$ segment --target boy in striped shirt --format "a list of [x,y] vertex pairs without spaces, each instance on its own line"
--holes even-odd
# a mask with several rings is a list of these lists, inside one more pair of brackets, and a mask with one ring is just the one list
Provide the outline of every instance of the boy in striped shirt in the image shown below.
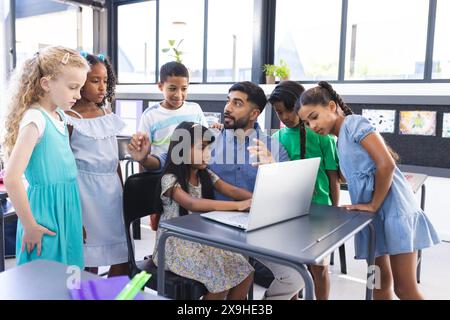
[[186,121],[199,123],[208,128],[206,119],[201,108],[197,103],[185,101],[189,84],[189,73],[187,69],[183,64],[173,61],[163,65],[160,70],[160,81],[157,86],[162,92],[164,96],[164,100],[146,109],[142,115],[140,122],[139,131],[133,136],[132,140],[143,146],[139,150],[133,147],[133,142],[129,147],[130,155],[145,168],[149,170],[154,170],[160,168],[160,156],[164,155],[168,152],[168,148],[173,131],[181,122]]

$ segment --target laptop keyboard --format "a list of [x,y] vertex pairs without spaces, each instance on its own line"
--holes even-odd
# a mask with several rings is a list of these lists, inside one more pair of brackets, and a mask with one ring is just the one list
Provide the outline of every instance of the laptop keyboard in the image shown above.
[[233,213],[219,213],[215,212],[214,215],[216,219],[219,219],[223,221],[228,221],[243,225],[247,225],[248,223],[248,214],[244,213],[237,214]]
[[228,218],[228,220],[230,220],[242,225],[247,225],[248,223],[248,214],[241,214],[243,215],[238,215],[231,217]]

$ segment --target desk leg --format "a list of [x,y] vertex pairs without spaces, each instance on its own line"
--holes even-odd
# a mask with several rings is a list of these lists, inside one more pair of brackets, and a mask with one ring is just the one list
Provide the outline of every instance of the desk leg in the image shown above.
[[375,231],[374,227],[372,223],[368,224],[369,230],[369,236],[370,238],[369,243],[369,247],[368,268],[367,276],[366,291],[366,300],[373,300],[373,296],[374,280],[373,276],[376,269],[374,268],[375,264]]
[[[418,250],[418,257],[416,273],[416,279],[417,283],[420,283],[421,271],[422,254],[422,250]],[[421,189],[421,208],[424,212],[425,208],[425,197],[426,191],[425,184],[422,184]]]
[[[6,271],[5,270],[5,231],[4,226],[3,207],[1,202],[0,205],[0,252],[0,272]],[[0,201],[4,201],[2,200],[0,200]]]
[[157,289],[158,295],[163,296],[165,296],[165,250],[167,238],[170,236],[176,236],[176,235],[168,231],[162,233],[159,239],[157,250],[158,250],[158,254],[157,259],[158,257],[157,278]]
[[0,221],[0,272],[3,272],[5,269],[5,258],[4,239],[4,221],[3,210],[0,203],[0,216],[1,214]]
[[300,264],[302,265],[297,265],[295,269],[300,273],[305,283],[305,300],[314,300],[314,285],[312,277],[310,273],[304,264]]
[[0,218],[0,272],[6,271],[5,270],[5,231],[3,228],[3,212],[4,211],[0,210],[0,214],[2,215]]

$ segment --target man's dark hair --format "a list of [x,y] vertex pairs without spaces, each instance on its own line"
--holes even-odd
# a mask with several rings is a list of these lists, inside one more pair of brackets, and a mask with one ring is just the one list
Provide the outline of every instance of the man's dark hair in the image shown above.
[[248,81],[243,81],[245,82],[240,82],[233,84],[231,88],[229,89],[229,93],[233,91],[239,91],[247,94],[247,100],[252,103],[256,105],[260,111],[262,113],[267,102],[267,99],[263,89],[256,84]]

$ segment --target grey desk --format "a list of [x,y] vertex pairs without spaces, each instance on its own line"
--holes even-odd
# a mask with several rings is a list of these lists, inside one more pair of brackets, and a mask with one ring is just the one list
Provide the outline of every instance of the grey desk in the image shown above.
[[[57,262],[44,260],[38,260],[10,269],[0,274],[0,300],[72,300],[67,284],[68,279],[72,276],[73,272],[67,273],[68,266]],[[100,277],[82,270],[81,275],[81,281],[90,280],[101,279]],[[164,300],[167,299],[147,292],[142,292],[145,300]]]
[[[203,218],[196,213],[160,222],[160,227],[168,230],[161,235],[158,245],[158,257],[159,265],[165,265],[165,247],[167,238],[172,236],[240,253],[247,256],[269,260],[292,267],[300,273],[305,281],[305,299],[313,299],[313,281],[304,264],[317,264],[364,227],[369,226],[372,240],[368,243],[370,255],[368,265],[374,265],[375,234],[371,223],[374,218],[373,214],[358,212],[351,212],[341,208],[328,206],[312,205],[310,214],[260,229],[248,232]],[[158,268],[158,294],[164,296],[164,268]],[[372,299],[373,285],[368,285],[366,289],[366,299]],[[373,278],[368,272],[368,281]]]

